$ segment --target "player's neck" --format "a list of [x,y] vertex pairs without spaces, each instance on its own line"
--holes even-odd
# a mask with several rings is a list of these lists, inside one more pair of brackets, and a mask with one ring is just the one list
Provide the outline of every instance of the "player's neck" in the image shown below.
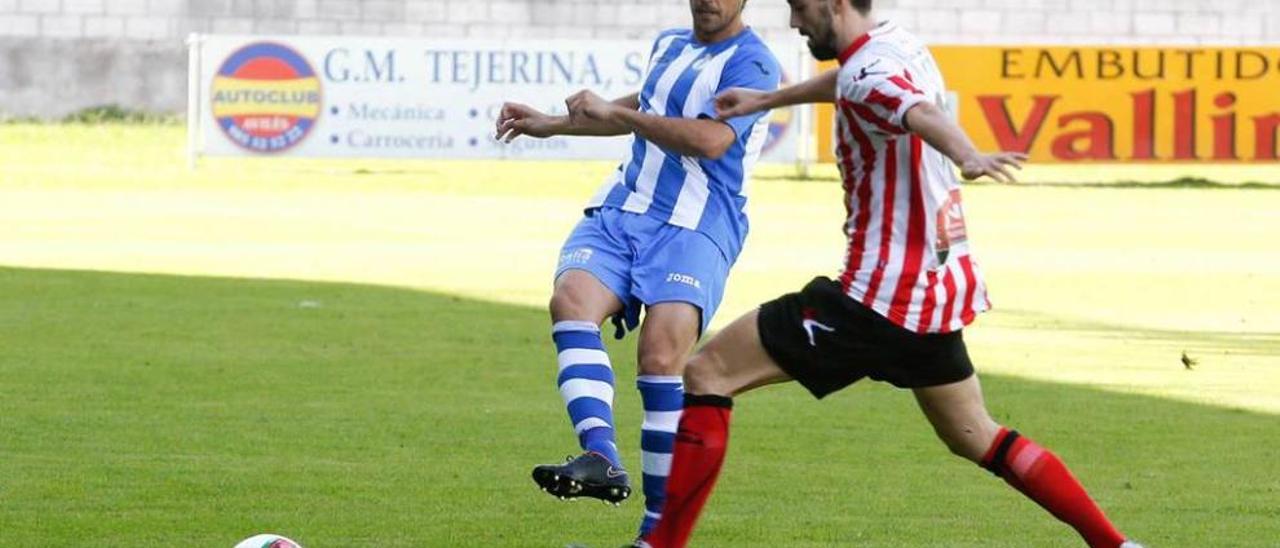
[[851,45],[860,38],[875,29],[879,24],[871,14],[864,16],[855,13],[841,22],[836,29],[836,52],[844,52]]
[[714,44],[731,38],[743,31],[746,27],[740,18],[722,28],[712,33],[704,33],[695,28],[694,32],[694,36],[697,41],[702,44]]

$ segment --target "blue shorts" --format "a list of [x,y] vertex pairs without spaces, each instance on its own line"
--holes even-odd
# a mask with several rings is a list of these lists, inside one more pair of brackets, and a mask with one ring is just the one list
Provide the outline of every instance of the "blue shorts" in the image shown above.
[[731,263],[709,237],[699,232],[672,225],[648,216],[627,212],[614,208],[602,208],[588,212],[571,233],[562,249],[556,277],[569,270],[583,270],[595,276],[623,302],[624,310],[612,319],[618,328],[616,337],[622,338],[627,330],[634,330],[639,322],[640,308],[664,302],[687,302],[701,310],[701,334],[705,331],[721,302]]

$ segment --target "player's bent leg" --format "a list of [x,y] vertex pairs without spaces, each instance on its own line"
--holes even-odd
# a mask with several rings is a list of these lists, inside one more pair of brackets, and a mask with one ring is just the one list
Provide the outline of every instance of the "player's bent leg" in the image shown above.
[[790,381],[790,377],[780,368],[764,348],[759,331],[759,310],[754,310],[737,319],[714,337],[690,359],[685,371],[686,392],[693,394],[732,397],[762,386]]
[[667,497],[660,520],[654,530],[642,538],[640,544],[655,547],[682,547],[686,545],[698,517],[714,486],[726,454],[733,396],[763,385],[787,381],[789,377],[774,363],[761,344],[757,324],[758,312],[754,311],[737,320],[716,336],[690,360],[685,373],[687,394],[676,440],[670,476],[667,485]]
[[685,362],[697,340],[701,321],[701,311],[692,304],[672,301],[654,304],[648,308],[644,323],[641,328],[638,352],[638,374],[636,384],[643,404],[644,418],[641,428],[642,474],[645,499],[645,513],[638,531],[639,536],[647,534],[659,519],[665,497],[666,482],[670,469],[676,432],[683,404],[683,384],[681,376]]
[[549,308],[553,322],[566,321],[584,321],[593,323],[598,326],[608,317],[621,310],[623,305],[617,295],[598,278],[586,270],[570,269],[565,271],[556,278]]
[[532,473],[534,481],[545,491],[561,498],[588,496],[616,503],[630,495],[629,481],[621,463],[616,444],[612,405],[614,398],[614,374],[602,340],[599,326],[605,318],[621,309],[622,303],[618,296],[594,275],[584,270],[569,269],[557,278],[550,305],[553,322],[552,336],[557,350],[559,371],[557,377],[559,390],[584,453],[563,463],[537,466]]
[[914,389],[917,401],[938,436],[954,454],[979,464],[1001,428],[988,414],[977,375],[972,375],[967,379],[954,383],[938,386]]
[[1113,548],[1137,545],[1128,542],[1109,521],[1080,484],[1056,455],[1014,431],[1002,428],[991,419],[986,410],[978,378],[974,375],[962,381],[946,385],[914,389],[917,401],[939,436],[953,452],[986,468],[1076,530],[1091,547]]

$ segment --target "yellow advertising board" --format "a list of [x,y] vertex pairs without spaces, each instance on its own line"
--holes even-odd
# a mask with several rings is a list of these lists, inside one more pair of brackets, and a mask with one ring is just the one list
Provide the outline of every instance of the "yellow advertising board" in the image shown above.
[[[957,117],[980,149],[1028,152],[1036,163],[1113,162],[1172,163],[1205,161],[1219,163],[1278,162],[1277,134],[1280,129],[1280,48],[1209,48],[999,47],[939,46],[931,48],[956,99]],[[819,107],[817,126],[820,160],[833,161],[830,107]],[[833,68],[835,63],[823,63],[818,70]]]

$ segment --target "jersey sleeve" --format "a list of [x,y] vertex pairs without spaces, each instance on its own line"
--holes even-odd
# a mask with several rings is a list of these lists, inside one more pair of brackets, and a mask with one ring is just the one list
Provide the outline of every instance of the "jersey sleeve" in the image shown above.
[[859,117],[887,132],[900,134],[906,132],[905,115],[911,108],[929,99],[913,82],[912,76],[905,66],[894,60],[884,57],[876,57],[857,62],[850,68],[851,85],[844,87],[844,99],[852,104],[852,108]]
[[[771,52],[765,47],[745,48],[736,52],[725,66],[715,92],[702,106],[697,118],[716,119],[715,97],[723,92],[733,88],[744,88],[768,92],[778,89],[781,77],[781,68]],[[733,130],[739,140],[758,121],[769,113],[765,111],[724,120]]]

